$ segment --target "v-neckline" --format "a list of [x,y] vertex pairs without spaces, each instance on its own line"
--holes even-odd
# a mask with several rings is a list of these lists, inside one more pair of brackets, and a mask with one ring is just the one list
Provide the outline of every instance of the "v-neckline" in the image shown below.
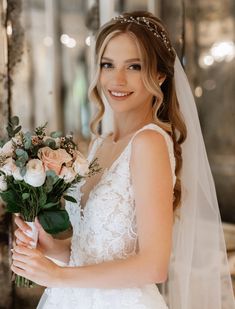
[[[82,197],[84,193],[83,192],[82,194],[80,190],[80,202],[79,201],[80,216],[83,220],[84,216],[84,214],[86,210],[88,203],[91,197],[91,196],[104,179],[111,171],[123,155],[129,146],[132,140],[137,133],[147,126],[151,125],[155,125],[154,123],[150,123],[143,126],[143,127],[134,132],[127,144],[119,155],[112,163],[109,168],[105,168],[104,171],[99,180],[92,188],[89,193],[86,201],[83,207],[82,208],[81,201],[81,197]],[[97,151],[102,145],[104,141],[104,139],[111,133],[107,133],[100,136],[99,139],[102,139],[100,143],[99,143],[98,139],[96,142],[98,142],[98,144],[95,148],[93,153],[92,150],[94,149],[91,149],[91,153],[90,151],[91,157],[89,158],[89,162],[91,162],[94,158]],[[84,181],[81,186],[80,188],[81,191],[81,188],[84,184],[85,186],[86,179],[84,179]]]
[[[127,149],[135,133],[134,133],[129,141],[122,151],[118,156],[112,163],[110,166],[105,168],[99,180],[92,188],[89,193],[86,201],[84,206],[82,208],[81,201],[81,197],[85,194],[80,192],[81,196],[80,197],[80,201],[79,205],[80,209],[81,217],[84,217],[84,213],[87,207],[87,205],[91,197],[91,193],[92,195],[93,193],[102,182],[104,179],[111,171],[112,170],[123,155]],[[105,137],[99,137],[103,139],[102,140],[100,144],[96,147],[95,152],[91,157],[90,160],[91,162],[94,158],[95,154],[99,147],[101,147]],[[84,184],[85,185],[86,180],[85,180],[82,185],[81,188]]]

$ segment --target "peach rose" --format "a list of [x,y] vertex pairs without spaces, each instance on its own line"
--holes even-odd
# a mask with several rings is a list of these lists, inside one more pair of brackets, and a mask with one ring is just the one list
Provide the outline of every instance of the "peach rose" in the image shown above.
[[49,147],[44,147],[38,150],[38,157],[40,158],[44,165],[46,170],[52,170],[58,175],[59,175],[62,167],[62,164],[65,164],[71,161],[73,159],[72,158],[64,149],[60,149],[54,150]]

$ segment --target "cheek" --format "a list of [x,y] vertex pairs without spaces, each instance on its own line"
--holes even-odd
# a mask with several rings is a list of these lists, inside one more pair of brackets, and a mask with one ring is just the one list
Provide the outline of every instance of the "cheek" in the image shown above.
[[99,81],[101,88],[105,88],[103,87],[107,86],[108,82],[110,79],[110,78],[106,72],[101,72],[100,74]]

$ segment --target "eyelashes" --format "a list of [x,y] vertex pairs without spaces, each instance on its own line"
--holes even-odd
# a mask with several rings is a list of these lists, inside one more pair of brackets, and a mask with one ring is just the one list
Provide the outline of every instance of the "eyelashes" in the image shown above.
[[[109,69],[114,68],[113,64],[111,63],[105,62],[101,62],[103,63],[100,63],[101,70],[102,68],[106,69]],[[132,64],[128,66],[128,69],[131,70],[140,71],[141,69],[141,65],[139,64]]]
[[102,68],[107,68],[105,69],[110,68],[112,67],[112,64],[111,63],[103,62],[101,63],[100,64],[101,69]]

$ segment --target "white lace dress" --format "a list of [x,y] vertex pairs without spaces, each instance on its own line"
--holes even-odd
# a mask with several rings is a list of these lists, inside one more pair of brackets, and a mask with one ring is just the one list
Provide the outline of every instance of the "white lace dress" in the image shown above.
[[[145,129],[152,129],[162,134],[165,138],[168,147],[172,170],[173,180],[175,183],[175,161],[173,151],[173,144],[167,133],[155,124],[148,124],[135,133],[117,160],[115,160],[110,168],[105,170],[100,180],[90,193],[83,212],[79,203],[81,198],[80,187],[84,184],[84,180],[77,185],[76,190],[73,191],[73,196],[77,199],[78,204],[67,203],[66,207],[73,227],[73,233],[69,266],[81,266],[89,264],[96,264],[111,260],[119,259],[123,259],[136,254],[138,237],[137,230],[134,198],[130,175],[130,166],[129,168],[132,141],[135,135],[139,132]],[[42,297],[37,308],[42,309],[107,309],[167,309],[167,306],[156,285],[154,284],[149,284],[140,287],[132,288],[113,289],[91,288],[47,288]],[[105,136],[103,135],[96,140],[88,156],[88,161],[92,160],[97,149],[101,144]]]

